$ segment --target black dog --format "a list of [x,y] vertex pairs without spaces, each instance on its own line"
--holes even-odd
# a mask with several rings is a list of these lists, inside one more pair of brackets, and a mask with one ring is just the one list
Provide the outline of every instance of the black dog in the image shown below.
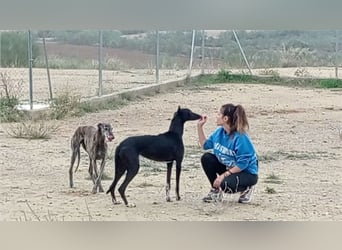
[[151,160],[167,162],[166,200],[171,202],[170,195],[170,183],[173,161],[176,161],[176,199],[180,201],[179,188],[179,182],[181,170],[181,164],[184,157],[184,146],[182,138],[184,128],[184,124],[186,121],[197,120],[201,118],[201,115],[194,113],[189,109],[177,107],[179,109],[175,113],[170,125],[168,132],[157,135],[148,135],[128,137],[117,146],[115,153],[115,177],[107,193],[111,192],[112,200],[114,204],[118,204],[114,193],[117,183],[124,173],[127,171],[125,179],[118,190],[126,206],[130,207],[134,207],[134,204],[128,204],[125,194],[125,191],[128,185],[138,172],[139,168],[139,154]]

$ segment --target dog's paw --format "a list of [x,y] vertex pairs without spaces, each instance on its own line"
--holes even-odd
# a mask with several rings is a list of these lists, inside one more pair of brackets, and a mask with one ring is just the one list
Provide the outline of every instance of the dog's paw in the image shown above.
[[133,208],[137,206],[133,203],[130,203],[126,205],[126,207],[131,208]]
[[167,203],[168,202],[172,202],[171,198],[168,196],[166,198]]
[[96,194],[97,192],[97,188],[93,188],[92,190],[92,194]]
[[118,205],[122,203],[119,201],[112,201],[114,205]]
[[179,195],[176,199],[177,201],[181,200],[181,197]]

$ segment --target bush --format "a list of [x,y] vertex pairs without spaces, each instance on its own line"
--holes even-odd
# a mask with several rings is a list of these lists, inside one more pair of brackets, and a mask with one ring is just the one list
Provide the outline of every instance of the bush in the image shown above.
[[11,136],[15,138],[34,139],[49,139],[51,138],[51,134],[57,131],[58,127],[55,125],[49,125],[42,121],[38,122],[28,121],[27,122],[23,122],[18,124],[11,125],[7,131],[7,133]]
[[0,73],[0,122],[10,122],[19,121],[22,117],[23,115],[21,111],[20,111],[16,108],[19,103],[19,97],[22,90],[22,81],[19,81],[15,83],[13,83],[11,79],[7,73]]
[[67,90],[59,95],[52,101],[51,108],[51,118],[54,119],[60,120],[69,115],[72,116],[77,116],[80,112],[80,97],[75,95],[72,95],[70,91]]
[[17,98],[13,97],[7,98],[9,97],[0,97],[0,122],[13,122],[21,120],[22,114],[16,107],[19,103],[19,101]]
[[215,77],[215,81],[218,82],[223,82],[221,83],[228,82],[247,82],[251,81],[252,77],[250,75],[242,74],[233,74],[229,71],[224,70],[220,70]]
[[320,83],[320,87],[325,88],[342,88],[342,80],[338,79],[321,79],[319,85]]

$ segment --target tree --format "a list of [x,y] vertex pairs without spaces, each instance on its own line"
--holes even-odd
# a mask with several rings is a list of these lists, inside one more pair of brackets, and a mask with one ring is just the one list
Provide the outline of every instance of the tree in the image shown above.
[[[28,67],[28,36],[26,32],[18,31],[13,32],[2,32],[1,37],[1,63],[2,67]],[[37,44],[33,43],[32,52],[33,59],[39,55],[39,48]]]

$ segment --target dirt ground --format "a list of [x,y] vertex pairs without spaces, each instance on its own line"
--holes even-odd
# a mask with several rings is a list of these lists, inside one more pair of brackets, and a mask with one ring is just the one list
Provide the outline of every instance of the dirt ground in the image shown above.
[[[6,132],[8,125],[0,123],[0,172],[1,176],[0,197],[0,221],[7,221],[163,221],[234,221],[238,220],[277,221],[329,221],[342,220],[342,195],[340,191],[342,187],[342,139],[339,135],[339,131],[342,127],[342,112],[341,91],[318,89],[307,89],[265,85],[220,84],[199,88],[179,89],[171,93],[163,93],[153,97],[147,97],[116,110],[108,110],[75,118],[59,121],[45,121],[60,127],[49,140],[31,140],[11,138]],[[183,137],[186,151],[181,178],[180,192],[182,199],[175,202],[175,167],[172,172],[171,195],[173,202],[165,202],[166,167],[164,163],[153,162],[142,158],[140,172],[128,187],[126,193],[130,201],[136,204],[137,208],[128,208],[123,205],[113,205],[110,196],[102,193],[91,194],[92,184],[88,177],[88,159],[83,151],[79,170],[74,176],[75,188],[70,189],[68,185],[68,171],[70,159],[70,137],[78,125],[95,125],[99,122],[110,122],[113,126],[116,138],[109,145],[110,156],[107,162],[105,171],[107,178],[102,182],[106,191],[113,179],[113,150],[126,136],[148,134],[157,134],[167,130],[172,116],[179,105],[190,108],[195,112],[210,116],[205,128],[207,136],[215,129],[215,118],[217,110],[221,105],[229,102],[242,104],[246,109],[250,124],[250,133],[260,157],[260,175],[252,204],[237,204],[238,195],[225,195],[222,203],[211,204],[203,203],[201,199],[209,190],[209,184],[201,168],[200,157],[203,152],[198,146],[197,139],[196,122],[186,123]]]
[[[78,96],[85,98],[93,97],[98,95],[99,83],[99,74],[98,70],[66,70],[50,69],[51,90],[54,98],[67,94]],[[149,85],[156,83],[156,73],[154,68],[139,69],[133,68],[128,70],[117,70],[113,71],[105,70],[102,71],[102,82],[103,94],[117,93],[121,91],[138,87]],[[300,76],[307,77],[334,78],[335,74],[334,68],[324,67],[319,68],[284,68],[262,69],[252,69],[254,75],[267,75],[278,74],[279,76],[292,77]],[[28,102],[29,98],[29,74],[28,69],[22,68],[0,68],[0,73],[5,74],[9,77],[9,82],[14,86],[10,90],[19,96],[20,100],[24,103]],[[49,90],[48,77],[46,69],[38,68],[34,68],[32,74],[32,91],[34,103],[46,103],[49,98]],[[159,82],[163,82],[183,78],[190,72],[187,70],[161,69],[159,72]],[[204,73],[215,73],[222,69],[219,67],[206,69],[205,68]],[[226,69],[234,73],[243,73],[248,74],[247,69]],[[202,73],[198,67],[191,70],[191,75],[196,75]],[[2,88],[0,88],[0,95],[4,94]],[[339,72],[342,72],[342,68],[339,68]]]

